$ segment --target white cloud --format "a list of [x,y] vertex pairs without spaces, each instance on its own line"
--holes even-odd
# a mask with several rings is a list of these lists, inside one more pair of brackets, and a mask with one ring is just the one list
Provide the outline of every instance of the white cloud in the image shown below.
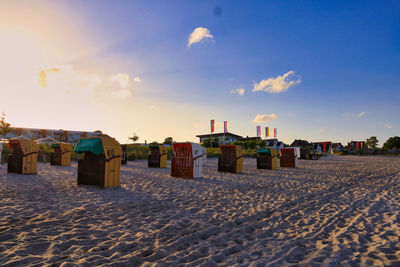
[[55,74],[56,73],[60,73],[66,70],[71,70],[73,66],[69,65],[64,65],[62,66],[57,66],[40,69],[38,73],[38,82],[39,86],[43,87],[47,87],[48,85],[48,81],[49,75]]
[[38,79],[37,81],[40,86],[51,93],[58,91],[59,92],[63,92],[71,97],[79,97],[87,99],[94,98],[106,100],[110,98],[115,99],[125,99],[132,96],[132,92],[129,89],[129,75],[120,73],[108,76],[108,79],[103,79],[97,74],[83,74],[75,70],[72,65],[68,65],[55,66],[43,68],[38,70]]
[[241,96],[243,96],[245,92],[245,89],[243,88],[237,88],[239,89],[231,90],[230,93],[233,94],[237,94]]
[[110,96],[115,99],[125,99],[131,96],[133,94],[128,90],[125,89],[121,90],[111,91]]
[[276,119],[277,117],[275,113],[268,115],[262,115],[260,114],[256,115],[256,116],[253,121],[255,123],[265,123]]
[[293,80],[289,81],[289,76],[293,75],[296,72],[292,71],[290,71],[282,75],[281,75],[275,78],[271,78],[264,80],[263,80],[258,83],[254,83],[253,92],[256,91],[263,91],[271,93],[279,93],[284,92],[289,88],[296,85],[301,83],[300,79],[295,81]]
[[126,89],[129,85],[129,75],[127,74],[119,74],[121,73],[110,76],[110,81],[114,81],[119,83],[121,88]]
[[368,113],[366,112],[361,112],[356,116],[359,118],[360,118],[366,115]]
[[119,73],[115,74],[109,76],[107,80],[102,81],[99,85],[94,88],[95,96],[102,101],[106,101],[110,98],[119,100],[126,99],[132,96],[132,91],[129,89],[130,85],[130,78],[128,74]]
[[358,113],[359,114],[347,112],[342,114],[343,117],[348,118],[361,118],[371,113],[369,112],[364,112],[365,111]]
[[138,83],[142,82],[142,79],[139,77],[134,77],[133,81],[134,79],[134,82]]
[[200,42],[204,39],[213,39],[213,36],[207,28],[199,27],[198,27],[191,33],[188,39],[188,46],[189,48],[192,44]]
[[[132,96],[132,92],[129,88],[129,75],[125,74],[116,74],[109,77],[108,80],[103,81],[103,82],[94,88],[95,95],[100,99],[107,101],[108,98],[117,99],[121,100],[122,99],[126,99]],[[116,81],[118,85],[115,84]]]
[[391,124],[387,123],[384,125],[387,129],[391,129],[393,126]]
[[57,95],[59,96],[64,93],[73,96],[78,96],[82,98],[89,98],[93,96],[93,89],[101,84],[101,79],[99,75],[95,74],[83,74],[78,72],[74,70],[73,65],[67,64],[65,65],[48,67],[39,69],[37,73],[37,81],[40,87],[42,87],[44,91],[42,93]]

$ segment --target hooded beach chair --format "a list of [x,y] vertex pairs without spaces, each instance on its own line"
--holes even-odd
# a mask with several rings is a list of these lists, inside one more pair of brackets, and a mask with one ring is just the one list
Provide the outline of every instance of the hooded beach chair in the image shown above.
[[202,177],[202,168],[203,152],[202,148],[199,144],[188,142],[182,143],[173,143],[174,156],[171,160],[171,176],[175,177],[184,178],[197,178]]
[[121,145],[122,152],[121,159],[121,163],[122,165],[126,165],[127,163],[127,145]]
[[64,166],[70,166],[71,164],[71,156],[72,148],[70,144],[64,143],[53,143],[52,146],[54,152],[51,153],[50,163],[51,165]]
[[311,152],[310,148],[306,147],[302,147],[301,149],[300,147],[300,159],[310,160],[311,158]]
[[221,155],[218,159],[218,171],[227,172],[237,173],[241,173],[243,169],[243,154],[242,149],[240,146],[232,145],[220,145]]
[[257,150],[257,169],[267,169],[276,170],[277,168],[277,163],[278,153],[276,149],[272,148],[261,148]]
[[78,159],[78,185],[91,185],[103,187],[103,188],[120,186],[120,174],[122,150],[118,141],[106,135],[95,137],[81,138],[73,151],[79,153],[84,153],[84,159]]
[[12,154],[8,155],[8,166],[7,170],[9,173],[28,174],[37,174],[37,167],[38,145],[34,141],[26,138],[16,138],[10,140],[8,144],[11,150],[12,150]]
[[152,144],[150,145],[149,146],[148,167],[151,168],[166,168],[167,166],[167,148],[164,146],[160,144]]
[[280,167],[289,167],[296,168],[298,165],[297,153],[297,149],[295,148],[282,148],[280,151],[281,154],[280,159]]

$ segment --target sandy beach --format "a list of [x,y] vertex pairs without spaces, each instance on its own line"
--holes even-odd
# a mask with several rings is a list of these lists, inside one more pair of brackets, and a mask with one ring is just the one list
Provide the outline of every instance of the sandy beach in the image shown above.
[[379,157],[335,156],[331,155],[318,161],[299,161],[298,169],[256,170],[256,159],[244,159],[244,174],[217,173],[217,159],[209,159],[203,173],[203,178],[193,180],[170,177],[170,169],[147,169],[147,161],[134,161],[121,168],[121,188],[103,189],[92,187],[77,187],[76,182],[77,165],[74,161],[71,167],[59,167],[38,163],[38,175],[25,175],[7,174],[7,164],[2,164],[0,168],[0,266],[48,265],[65,266],[80,265],[159,266],[202,265],[206,266],[229,265],[247,266],[344,265],[400,265],[400,157]]

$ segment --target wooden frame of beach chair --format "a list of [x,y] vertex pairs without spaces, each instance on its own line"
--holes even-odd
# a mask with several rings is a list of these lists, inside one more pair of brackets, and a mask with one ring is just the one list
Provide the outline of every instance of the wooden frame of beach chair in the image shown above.
[[8,164],[7,171],[8,173],[29,174],[37,174],[37,167],[38,145],[32,140],[10,140],[8,144],[12,152],[8,157]]
[[120,186],[120,178],[121,160],[122,150],[120,144],[113,138],[106,135],[98,137],[81,138],[76,146],[74,151],[78,153],[84,153],[84,158],[78,160],[78,177],[77,181],[78,185],[88,185],[99,186],[104,188]]
[[298,165],[297,152],[296,148],[282,148],[280,151],[280,167],[287,167],[296,168]]
[[201,146],[197,144],[189,142],[183,143],[173,143],[174,156],[171,160],[171,176],[181,178],[197,178],[202,177],[202,159],[204,155],[201,150]]
[[202,161],[203,166],[205,166],[207,162],[207,153],[206,148],[201,146],[200,149],[200,153],[203,154]]
[[267,169],[276,170],[278,166],[277,162],[278,154],[277,150],[273,148],[263,148],[257,150],[257,169]]
[[152,144],[150,145],[149,146],[148,165],[149,168],[166,168],[167,166],[167,148],[164,146],[160,144]]
[[121,145],[122,154],[121,155],[121,163],[122,165],[126,165],[127,163],[127,145]]
[[56,143],[52,145],[53,150],[55,151],[51,153],[50,163],[51,165],[64,166],[70,166],[71,164],[71,158],[72,148],[70,144],[64,143]]
[[221,155],[218,159],[218,171],[236,173],[241,173],[243,169],[243,154],[242,149],[240,146],[232,145],[220,145]]

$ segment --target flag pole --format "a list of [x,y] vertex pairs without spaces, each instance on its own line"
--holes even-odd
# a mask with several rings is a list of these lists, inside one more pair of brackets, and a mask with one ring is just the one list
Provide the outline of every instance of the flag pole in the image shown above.
[[226,144],[225,130],[225,125],[224,128],[224,144]]
[[226,144],[226,140],[225,133],[227,129],[227,121],[224,121],[224,144]]
[[212,130],[211,128],[210,137],[210,145],[212,149]]
[[212,137],[213,129],[215,121],[211,120],[210,123],[210,146],[212,149]]

